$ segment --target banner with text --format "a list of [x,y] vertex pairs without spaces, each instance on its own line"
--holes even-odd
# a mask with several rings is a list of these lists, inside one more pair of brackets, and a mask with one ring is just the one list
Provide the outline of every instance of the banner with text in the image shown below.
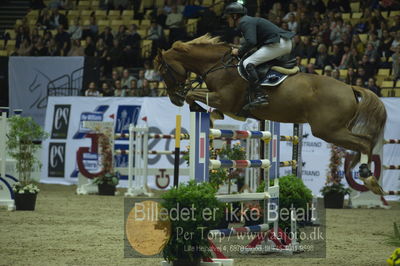
[[84,61],[84,57],[10,57],[9,64],[9,103],[11,109],[23,109],[23,115],[32,116],[36,122],[43,126],[44,124],[47,102],[47,93],[48,89],[63,88],[67,89],[72,88],[81,90],[82,86],[82,82]]

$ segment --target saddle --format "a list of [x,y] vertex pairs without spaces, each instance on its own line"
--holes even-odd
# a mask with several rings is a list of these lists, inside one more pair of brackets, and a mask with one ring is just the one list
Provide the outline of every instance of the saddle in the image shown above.
[[[260,85],[265,86],[274,86],[278,85],[283,81],[290,75],[293,75],[299,72],[299,68],[297,65],[295,56],[290,55],[285,55],[264,63],[256,67],[257,72],[260,79]],[[247,72],[244,67],[243,62],[252,53],[247,53],[240,61],[238,65],[238,71],[241,77],[248,81],[248,76]]]

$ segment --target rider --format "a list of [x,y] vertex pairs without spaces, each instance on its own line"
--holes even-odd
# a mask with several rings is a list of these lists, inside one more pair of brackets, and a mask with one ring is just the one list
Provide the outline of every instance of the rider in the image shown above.
[[226,15],[228,22],[231,27],[235,26],[243,35],[245,42],[239,49],[232,49],[232,55],[241,57],[250,50],[256,46],[258,50],[244,60],[243,64],[246,70],[249,75],[250,89],[254,89],[255,93],[255,98],[248,106],[264,105],[268,103],[265,95],[261,89],[259,83],[259,78],[256,70],[256,66],[273,59],[290,53],[292,48],[292,38],[296,35],[280,28],[268,20],[263,18],[246,16],[247,10],[244,6],[237,2],[234,2],[226,6],[224,13]]

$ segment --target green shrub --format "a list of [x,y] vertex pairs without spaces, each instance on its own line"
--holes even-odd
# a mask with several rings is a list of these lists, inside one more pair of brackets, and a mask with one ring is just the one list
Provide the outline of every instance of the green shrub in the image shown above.
[[[170,261],[177,259],[192,259],[202,257],[210,257],[211,255],[209,251],[208,252],[209,244],[207,238],[207,234],[209,230],[215,228],[220,222],[223,216],[225,206],[216,199],[216,189],[210,183],[197,183],[191,181],[187,184],[180,184],[178,188],[173,188],[162,195],[162,206],[169,210],[176,208],[179,203],[179,209],[195,207],[195,219],[190,219],[186,221],[178,220],[171,221],[171,238],[163,250],[163,258]],[[217,210],[215,218],[208,221],[203,218],[202,214],[204,209],[206,209]],[[193,237],[187,240],[177,237],[178,230],[182,229],[185,232],[193,232]],[[196,247],[198,251],[188,251],[187,247]],[[202,230],[199,228],[206,228]]]

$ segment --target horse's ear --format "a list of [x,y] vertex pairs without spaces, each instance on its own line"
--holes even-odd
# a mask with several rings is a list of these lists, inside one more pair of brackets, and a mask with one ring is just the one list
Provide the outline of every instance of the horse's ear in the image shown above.
[[188,45],[186,44],[181,41],[177,41],[173,43],[172,48],[175,50],[183,52],[187,52],[188,50]]

